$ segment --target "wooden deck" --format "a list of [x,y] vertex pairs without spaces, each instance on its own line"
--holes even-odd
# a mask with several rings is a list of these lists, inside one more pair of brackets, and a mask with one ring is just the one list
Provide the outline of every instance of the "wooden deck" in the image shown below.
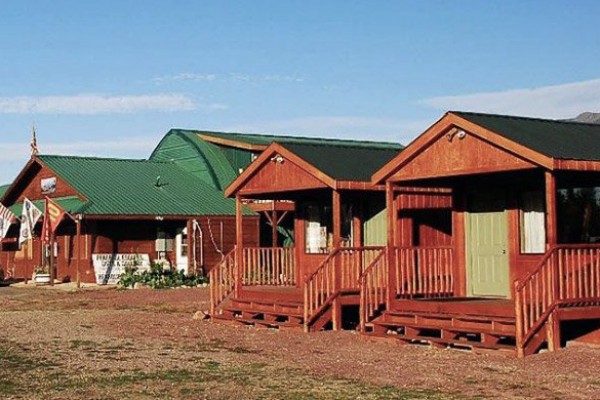
[[304,300],[302,288],[287,286],[268,286],[263,285],[259,286],[243,286],[237,299],[244,300],[268,301],[277,302],[297,302],[302,303]]

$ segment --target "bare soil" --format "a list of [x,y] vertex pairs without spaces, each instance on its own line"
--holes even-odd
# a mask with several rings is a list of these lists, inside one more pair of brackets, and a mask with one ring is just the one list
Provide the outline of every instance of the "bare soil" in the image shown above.
[[208,309],[208,288],[165,290],[94,290],[66,291],[54,289],[0,287],[0,399],[231,399],[404,399],[423,398],[589,399],[600,398],[600,348],[572,346],[555,353],[545,353],[518,360],[503,353],[478,353],[456,350],[442,350],[424,346],[364,341],[357,333],[349,331],[306,334],[297,331],[275,330],[220,324],[193,318],[195,311]]

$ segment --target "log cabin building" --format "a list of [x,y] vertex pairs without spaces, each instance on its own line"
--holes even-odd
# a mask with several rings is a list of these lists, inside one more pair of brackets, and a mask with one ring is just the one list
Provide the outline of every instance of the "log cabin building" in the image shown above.
[[[363,268],[382,253],[386,240],[385,205],[384,186],[370,183],[371,174],[396,155],[400,149],[400,144],[350,141],[342,142],[322,142],[316,143],[272,143],[226,190],[226,195],[237,199],[237,247],[217,266],[211,270],[211,314],[214,318],[252,325],[283,326],[303,328],[309,332],[331,326],[335,330],[358,323],[359,288],[358,280]],[[241,211],[245,204],[277,204],[293,216],[293,247],[270,246],[250,247],[243,245],[244,228],[241,224]],[[344,319],[343,314],[356,316]]]
[[[389,235],[387,250],[381,261],[368,267],[362,278],[363,303],[361,328],[367,335],[388,337],[407,342],[427,342],[435,345],[476,348],[515,349],[519,356],[536,353],[542,346],[554,351],[575,337],[585,340],[599,339],[600,295],[600,125],[463,112],[449,112],[411,143],[395,158],[373,175],[372,184],[386,184]],[[416,205],[402,202],[402,193],[408,190],[422,192],[421,199]]]
[[[27,164],[2,197],[2,203],[20,217],[24,198],[30,199],[43,213],[46,195],[68,212],[73,218],[64,218],[57,231],[54,247],[54,276],[64,281],[80,278],[82,282],[115,283],[110,273],[119,255],[140,257],[140,267],[147,267],[151,260],[164,260],[172,266],[189,274],[205,272],[235,245],[235,203],[210,186],[172,162],[86,157],[35,155]],[[40,221],[37,225],[33,240],[18,245],[19,222],[13,224],[2,244],[0,262],[5,275],[14,279],[29,279],[36,267],[44,264],[42,250]],[[258,244],[258,215],[245,209],[243,222],[247,230],[244,239],[249,246]]]

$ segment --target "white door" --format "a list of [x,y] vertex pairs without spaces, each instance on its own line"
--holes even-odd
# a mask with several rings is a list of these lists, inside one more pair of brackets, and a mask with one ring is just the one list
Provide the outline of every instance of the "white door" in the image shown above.
[[176,266],[177,270],[182,271],[186,274],[189,274],[188,267],[188,242],[187,227],[185,228],[181,228],[177,230],[176,241]]

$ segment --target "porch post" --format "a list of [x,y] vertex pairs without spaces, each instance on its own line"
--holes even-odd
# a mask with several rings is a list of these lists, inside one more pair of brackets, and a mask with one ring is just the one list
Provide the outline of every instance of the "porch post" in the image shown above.
[[277,211],[273,210],[271,214],[272,230],[272,247],[274,248],[278,247],[278,233],[277,229],[278,225],[277,216]]
[[243,230],[242,199],[240,194],[236,194],[236,237],[235,264],[235,295],[237,298],[240,294],[242,286],[242,272],[243,268],[242,261],[243,239]]
[[[545,183],[546,215],[547,250],[552,250],[557,243],[557,224],[556,191],[556,179],[552,171],[545,171]],[[548,348],[551,352],[559,349],[561,344],[560,321],[556,312],[553,312],[546,323],[547,325],[547,334]],[[558,301],[559,283],[560,276],[556,270],[557,266],[555,265],[552,272],[552,294],[554,301]]]
[[355,247],[363,247],[363,225],[362,225],[364,217],[363,208],[364,208],[363,203],[364,203],[362,198],[358,198],[354,203],[356,204],[356,208],[352,217],[353,229],[353,236],[352,241],[353,241],[352,245]]
[[[332,198],[333,234],[332,252],[340,245],[341,235],[341,196],[338,190],[334,189],[332,193]],[[332,319],[333,331],[342,329],[341,307],[339,295],[333,301]],[[334,285],[335,291],[338,292],[341,288],[341,280],[343,271],[341,271],[341,266],[338,258],[334,258],[335,268],[335,275]]]
[[77,268],[76,275],[76,285],[78,289],[81,287],[81,271],[80,267],[81,263],[81,221],[82,217],[81,215],[77,215],[75,220],[76,224],[76,235],[77,249],[76,270]]
[[546,224],[547,246],[549,248],[557,244],[557,232],[556,187],[556,182],[554,174],[550,171],[545,171],[545,186],[546,194],[545,192],[546,206]]
[[186,222],[187,236],[187,264],[188,262],[187,269],[188,274],[196,274],[196,265],[195,254],[196,252],[193,246],[195,246],[195,235],[194,235],[192,219],[188,219]]
[[398,212],[394,196],[394,186],[392,182],[386,181],[386,200],[387,222],[387,257],[388,271],[387,294],[386,308],[389,309],[392,303],[395,299],[395,287],[394,287],[396,268],[396,261],[394,248],[396,244],[396,236]]

